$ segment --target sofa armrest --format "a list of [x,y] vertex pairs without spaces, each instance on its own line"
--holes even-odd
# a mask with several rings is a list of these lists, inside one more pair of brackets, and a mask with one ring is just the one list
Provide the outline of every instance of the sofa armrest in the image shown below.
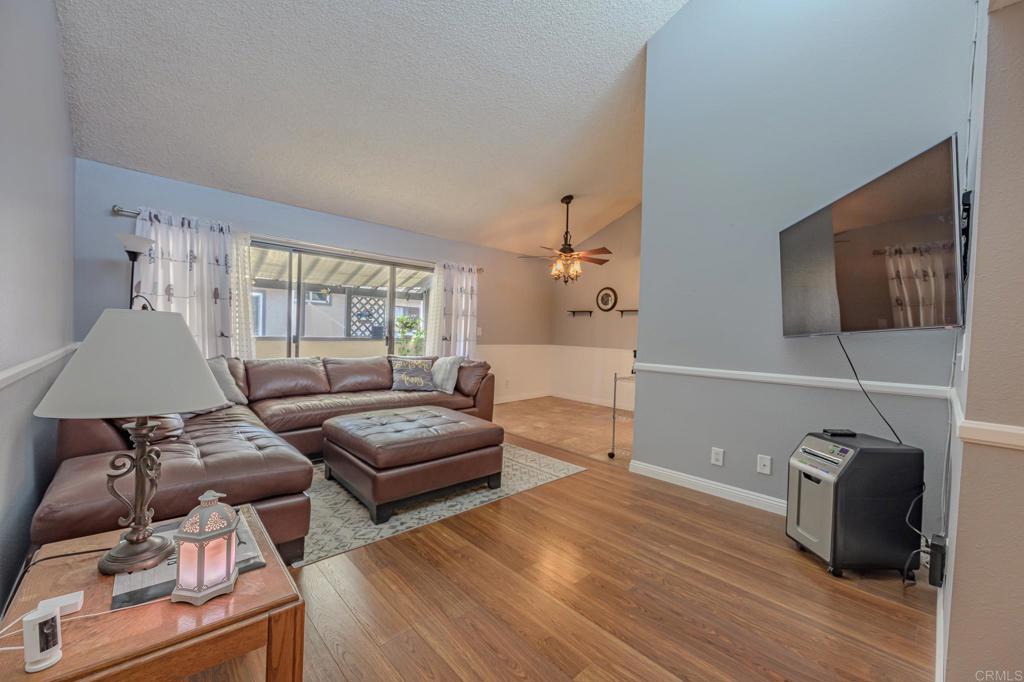
[[495,390],[495,375],[489,372],[484,378],[474,398],[474,406],[476,410],[476,416],[489,421],[493,419],[494,398]]

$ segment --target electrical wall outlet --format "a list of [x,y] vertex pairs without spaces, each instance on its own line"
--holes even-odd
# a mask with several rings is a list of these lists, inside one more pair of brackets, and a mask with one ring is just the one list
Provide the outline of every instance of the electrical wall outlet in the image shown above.
[[724,449],[716,447],[711,447],[710,463],[713,465],[720,466],[724,466]]
[[772,458],[766,455],[758,454],[757,457],[757,472],[760,474],[771,475],[772,471]]

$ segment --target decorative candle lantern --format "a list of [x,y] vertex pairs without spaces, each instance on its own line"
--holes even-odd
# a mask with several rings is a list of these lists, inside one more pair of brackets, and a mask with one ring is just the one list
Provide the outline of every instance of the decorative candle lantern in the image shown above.
[[177,573],[176,584],[171,596],[171,601],[184,601],[196,605],[201,605],[213,597],[231,592],[234,587],[238,573],[235,563],[238,516],[233,508],[219,501],[223,494],[208,490],[199,498],[200,504],[188,514],[175,535],[177,550]]

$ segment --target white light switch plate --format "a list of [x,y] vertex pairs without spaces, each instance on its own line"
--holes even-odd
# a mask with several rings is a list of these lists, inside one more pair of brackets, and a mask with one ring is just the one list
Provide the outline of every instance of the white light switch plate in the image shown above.
[[757,457],[757,472],[766,475],[770,475],[772,471],[772,459],[770,456],[759,454]]
[[724,451],[722,448],[712,447],[711,449],[710,464],[718,466],[724,466]]

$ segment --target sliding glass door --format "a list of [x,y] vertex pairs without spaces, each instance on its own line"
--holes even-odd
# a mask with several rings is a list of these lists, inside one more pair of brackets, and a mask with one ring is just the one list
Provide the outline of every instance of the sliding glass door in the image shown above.
[[291,251],[252,245],[250,253],[253,274],[252,313],[255,354],[258,358],[291,357],[289,339],[295,316],[294,295],[296,279],[296,259]]
[[433,275],[432,271],[412,268],[402,266],[394,268],[394,304],[393,308],[394,330],[394,353],[400,355],[421,355],[425,354],[426,338],[426,326],[430,288]]
[[253,306],[254,333],[257,357],[360,357],[389,354],[421,354],[425,347],[425,324],[432,270],[426,268],[344,256],[308,249],[257,243],[251,248],[254,277]]

